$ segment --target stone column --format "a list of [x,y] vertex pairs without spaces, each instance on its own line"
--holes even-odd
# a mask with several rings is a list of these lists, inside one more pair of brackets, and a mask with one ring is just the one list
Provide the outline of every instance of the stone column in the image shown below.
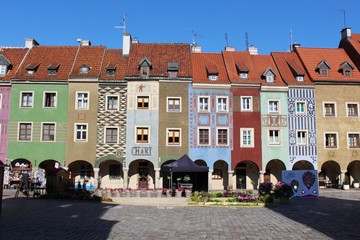
[[208,191],[209,193],[212,189],[212,177],[213,169],[209,169],[208,174]]
[[128,186],[128,168],[124,167],[123,168],[123,175],[124,173],[123,178],[123,187],[125,190]]
[[341,170],[340,179],[340,186],[342,186],[345,179],[345,172],[346,174],[347,170]]
[[229,170],[231,171],[228,171],[228,185],[227,189],[229,190],[233,190],[234,188],[233,179],[233,175],[234,171],[233,170]]
[[160,183],[160,168],[154,168],[155,172],[155,188],[154,186],[155,190],[157,188],[161,188]]
[[100,187],[98,183],[100,182],[98,181],[99,175],[99,170],[101,169],[97,168],[92,169],[94,170],[94,184],[95,186],[93,187],[98,188]]
[[261,171],[263,170],[259,171],[259,181],[258,186],[259,184],[264,182],[264,177],[265,171]]

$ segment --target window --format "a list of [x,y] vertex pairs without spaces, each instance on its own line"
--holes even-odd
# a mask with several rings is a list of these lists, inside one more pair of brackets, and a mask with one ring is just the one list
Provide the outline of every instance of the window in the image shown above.
[[87,124],[75,124],[75,141],[87,141]]
[[223,174],[221,169],[214,169],[212,174],[212,178],[215,179],[222,179]]
[[358,104],[356,103],[347,103],[347,116],[358,116]]
[[241,111],[252,111],[253,108],[252,103],[252,97],[241,97]]
[[168,71],[168,74],[170,78],[176,78],[178,74],[178,72],[176,71]]
[[87,165],[81,165],[80,168],[80,178],[84,178],[86,177],[90,178],[92,175],[92,166],[89,164],[85,164]]
[[240,146],[244,148],[250,148],[254,147],[254,129],[252,128],[242,128],[240,129],[240,133],[241,141]]
[[5,76],[7,72],[7,66],[5,65],[0,65],[0,76]]
[[228,129],[217,129],[217,144],[220,145],[228,145]]
[[349,69],[345,69],[344,72],[344,76],[347,77],[352,77],[352,70]]
[[210,138],[209,134],[210,130],[206,128],[207,129],[199,129],[198,132],[198,144],[201,145],[209,145],[210,143]]
[[180,129],[167,129],[167,145],[180,145],[181,143],[181,134]]
[[149,109],[149,97],[147,96],[138,96],[137,99],[137,108],[140,109]]
[[308,132],[299,130],[298,132],[297,130],[297,135],[296,139],[297,145],[307,145],[307,133]]
[[118,110],[119,104],[119,97],[117,96],[111,95],[110,97],[110,95],[106,97],[106,106],[107,110]]
[[76,99],[77,97],[76,102],[77,105],[76,109],[88,109],[88,100],[89,94],[86,92],[77,92],[76,95]]
[[335,104],[333,103],[324,103],[324,115],[327,116],[335,116]]
[[306,110],[306,106],[305,102],[296,102],[296,113],[299,114],[305,114]]
[[335,133],[326,133],[325,136],[325,147],[328,148],[336,148],[337,146],[337,134]]
[[141,68],[140,66],[140,75],[143,76],[149,76],[150,74],[150,67],[146,66],[142,66]]
[[273,75],[270,75],[266,76],[266,82],[271,83],[269,82],[274,82],[274,76]]
[[199,101],[198,106],[199,111],[209,111],[209,97],[199,97]]
[[298,75],[297,77],[296,75],[296,80],[299,81],[304,81],[304,76]]
[[268,104],[269,113],[278,113],[279,111],[279,101],[270,100]]
[[280,130],[269,130],[269,144],[272,145],[279,145],[280,143]]
[[56,107],[56,93],[52,92],[45,92],[44,95],[44,107],[52,108]]
[[109,76],[115,76],[115,73],[116,69],[114,68],[107,68],[106,71],[106,75]]
[[228,111],[228,98],[226,97],[217,97],[217,111],[220,112],[224,112]]
[[210,75],[209,74],[208,79],[214,81],[218,79],[218,75]]
[[327,68],[321,68],[320,71],[320,76],[328,76],[328,72],[329,72]]
[[57,70],[55,69],[48,69],[48,75],[51,76],[55,76],[57,72]]
[[32,125],[31,123],[20,123],[19,126],[19,131],[18,140],[27,141],[31,141],[31,137]]
[[244,72],[240,72],[239,75],[240,78],[243,79],[247,79],[248,77],[248,73]]
[[136,132],[136,142],[139,143],[149,143],[149,128],[147,127],[137,127]]
[[176,98],[168,97],[167,100],[167,111],[170,112],[180,112],[181,110],[181,98]]
[[359,133],[349,133],[348,136],[348,144],[349,148],[358,148],[360,147],[359,140]]
[[106,127],[105,130],[105,143],[118,143],[118,128],[112,127]]
[[31,92],[22,92],[21,95],[21,107],[33,107],[33,93]]
[[55,141],[55,124],[53,123],[43,123],[42,128],[42,141]]
[[82,65],[80,68],[80,73],[82,74],[86,74],[90,71],[90,67],[86,65]]
[[120,164],[110,164],[109,167],[109,176],[110,180],[114,180],[122,178],[121,177],[120,171],[121,172]]

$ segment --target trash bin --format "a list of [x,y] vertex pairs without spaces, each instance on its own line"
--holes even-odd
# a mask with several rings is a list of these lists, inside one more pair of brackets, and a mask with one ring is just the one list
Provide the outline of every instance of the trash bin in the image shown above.
[[5,165],[1,162],[0,163],[0,216],[1,214],[2,206],[3,190],[4,186],[3,188],[4,173],[4,169]]

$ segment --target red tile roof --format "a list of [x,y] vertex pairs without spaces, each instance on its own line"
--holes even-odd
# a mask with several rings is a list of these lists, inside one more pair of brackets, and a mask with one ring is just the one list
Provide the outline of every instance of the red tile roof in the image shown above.
[[[101,68],[103,63],[103,60],[105,52],[105,47],[103,46],[81,46],[76,56],[74,65],[69,77],[70,78],[77,78],[81,79],[94,78],[98,78],[100,75]],[[87,73],[80,73],[80,67],[84,65],[90,67],[90,71]]]
[[[271,55],[251,55],[251,59],[252,59],[255,70],[257,74],[260,79],[262,87],[263,86],[284,86],[286,85],[282,78],[280,73],[279,73],[274,61]],[[274,82],[266,82],[266,81],[263,75],[268,69],[271,69],[275,74]]]
[[[296,53],[294,52],[275,52],[270,55],[272,55],[274,60],[283,79],[287,84],[292,85],[309,85],[313,84],[306,72],[306,71]],[[303,81],[297,81],[296,78],[297,75],[303,75]]]
[[[193,83],[197,83],[218,84],[230,84],[227,74],[222,55],[219,53],[191,53],[192,66],[193,70]],[[209,80],[208,75],[218,75],[218,80]]]
[[21,62],[26,54],[28,50],[27,48],[0,48],[0,54],[4,55],[5,58],[10,62],[11,66],[6,75],[4,76],[0,76],[0,80],[8,80],[13,77],[17,70],[20,65]]
[[[298,47],[300,48],[295,48],[297,53],[307,70],[311,80],[316,81],[329,81],[352,82],[356,82],[360,81],[360,72],[355,68],[351,77],[346,77],[339,69],[342,64],[347,60],[352,66],[356,66],[355,65],[350,58],[346,53],[344,49],[340,48],[302,48]],[[327,61],[326,62],[330,67],[328,76],[320,76],[320,75],[317,69],[318,64],[323,61]]]
[[[16,73],[12,78],[15,79],[19,79],[44,80],[67,80],[70,71],[77,51],[78,47],[65,46],[36,46],[31,49]],[[52,76],[48,74],[48,69],[58,65],[58,69],[57,74]],[[35,67],[38,66],[35,73],[32,75],[26,75],[26,69],[30,67]]]
[[[102,66],[100,78],[102,80],[124,80],[125,78],[126,69],[128,57],[123,57],[121,49],[106,49],[105,56]],[[115,75],[113,76],[108,76],[106,73],[107,68],[115,68]]]
[[139,77],[140,73],[138,64],[145,56],[152,64],[152,68],[149,77],[168,77],[168,62],[177,62],[179,67],[178,73],[178,77],[190,78],[192,73],[191,67],[190,46],[189,44],[156,44],[138,43],[136,44],[132,44],[129,56],[127,68],[127,76],[132,77]]

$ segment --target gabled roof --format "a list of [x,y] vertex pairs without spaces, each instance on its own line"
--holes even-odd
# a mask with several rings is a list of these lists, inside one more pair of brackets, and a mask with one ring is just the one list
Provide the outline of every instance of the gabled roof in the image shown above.
[[[346,76],[340,71],[338,66],[347,61],[350,65],[355,65],[350,58],[346,53],[344,49],[340,48],[302,48],[302,47],[295,48],[295,50],[305,67],[312,81],[320,81],[354,82],[360,82],[360,73],[357,69],[353,70],[352,76]],[[328,66],[330,67],[328,76],[320,76],[320,75],[316,67],[321,63],[325,64],[325,60]]]
[[6,75],[4,76],[0,76],[0,80],[8,80],[13,77],[17,70],[21,62],[24,58],[28,50],[27,48],[0,48],[0,54],[2,54],[7,60],[11,65],[8,66],[8,71]]
[[[20,67],[12,79],[27,80],[67,80],[72,66],[75,58],[78,47],[76,46],[35,46],[30,49],[28,53]],[[48,72],[49,68],[54,67],[59,66],[56,75],[49,75]],[[33,69],[37,67],[38,67],[33,75],[30,76],[26,74],[26,69]]]
[[351,69],[354,70],[354,68],[352,64],[350,62],[346,61],[342,63],[341,63],[339,67],[339,70],[347,69]]
[[347,53],[359,71],[360,69],[360,34],[356,34],[352,33],[351,36],[351,37],[342,38],[340,42],[339,47],[344,49]]
[[133,45],[132,43],[130,53],[128,59],[127,71],[126,75],[132,78],[136,77],[140,77],[140,72],[138,66],[140,61],[146,57],[150,62],[151,60],[152,68],[148,77],[149,78],[164,77],[168,77],[168,62],[178,62],[178,78],[191,78],[192,70],[191,64],[190,49],[190,44],[172,44],[162,43],[158,44],[146,43],[138,43]]
[[2,54],[0,54],[0,65],[4,65],[9,66],[11,64],[7,58]]
[[[193,69],[193,83],[212,84],[230,84],[225,67],[221,53],[191,53],[191,57]],[[209,75],[216,75],[218,76],[217,80],[209,80]]]
[[[127,57],[122,56],[122,50],[120,49],[106,49],[105,54],[105,56],[103,62],[103,66],[101,70],[100,79],[103,80],[123,80],[125,79],[125,75],[127,63]],[[115,69],[115,72],[114,76],[109,76],[106,74],[106,70],[111,68]]]
[[[281,76],[278,72],[276,65],[271,55],[251,55],[252,60],[261,82],[262,87],[263,86],[285,86],[285,82],[283,80]],[[275,75],[274,77],[274,81],[272,82],[267,82],[264,77],[264,74],[269,71],[270,71]]]
[[[284,81],[289,85],[312,85],[313,83],[310,79],[309,77],[306,73],[306,71],[296,53],[294,52],[273,52],[271,54],[275,62],[279,72]],[[298,76],[303,76],[303,81],[297,81],[296,78]]]

